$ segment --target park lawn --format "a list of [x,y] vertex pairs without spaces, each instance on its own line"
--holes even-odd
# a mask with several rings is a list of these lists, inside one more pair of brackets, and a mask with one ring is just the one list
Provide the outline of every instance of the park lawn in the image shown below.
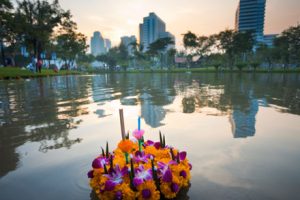
[[38,77],[53,76],[66,75],[81,74],[80,72],[76,71],[61,70],[57,73],[52,70],[46,69],[42,69],[42,72],[40,73],[34,73],[26,69],[22,69],[17,67],[4,67],[0,68],[0,79],[10,79],[29,78]]
[[279,68],[273,69],[265,69],[259,68],[255,70],[249,68],[240,70],[235,68],[232,69],[226,68],[227,69],[221,68],[217,70],[213,67],[209,66],[210,67],[192,68],[189,69],[185,68],[181,68],[161,69],[146,69],[142,70],[134,69],[136,70],[118,71],[110,71],[92,72],[89,73],[95,74],[100,73],[98,74],[105,73],[183,73],[187,72],[192,73],[214,73],[218,72],[229,73],[300,73],[300,68],[286,69],[277,69]]

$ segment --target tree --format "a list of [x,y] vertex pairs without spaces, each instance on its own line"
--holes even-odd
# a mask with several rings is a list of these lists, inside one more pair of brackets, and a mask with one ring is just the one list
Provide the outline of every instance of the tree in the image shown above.
[[217,41],[217,45],[216,45],[219,50],[219,51],[224,52],[228,59],[228,65],[229,63],[231,70],[235,62],[235,57],[236,57],[240,63],[240,61],[245,62],[247,54],[251,52],[253,48],[254,42],[252,31],[238,32],[237,32],[233,30],[224,30],[226,31],[222,31],[217,35],[215,37]]
[[290,61],[290,54],[289,49],[290,43],[289,45],[288,37],[284,36],[279,36],[281,37],[275,38],[274,43],[275,49],[275,55],[276,53],[279,59],[280,59],[284,66],[284,68],[288,68],[287,67]]
[[188,33],[183,34],[183,40],[184,48],[186,49],[186,53],[187,57],[188,67],[190,67],[190,64],[192,60],[192,58],[196,53],[198,45],[198,39],[196,35],[190,31],[186,32]]
[[64,11],[60,6],[58,0],[55,0],[51,3],[45,0],[29,1],[31,0],[24,0],[17,3],[17,7],[15,15],[15,20],[17,29],[15,30],[19,36],[19,38],[22,38],[25,45],[32,49],[35,56],[39,58],[41,53],[45,50],[46,43],[50,42],[50,38],[56,27],[64,26],[65,22],[70,20],[71,15],[69,11]]
[[219,53],[216,53],[209,55],[210,64],[217,70],[221,67],[224,59],[224,55]]
[[287,68],[288,64],[290,64],[290,62],[295,62],[299,67],[300,63],[300,25],[296,25],[298,26],[291,27],[284,31],[282,33],[279,37],[275,38],[274,43],[275,48],[279,51],[279,55],[283,63],[285,68]]
[[167,53],[167,65],[170,69],[170,66],[174,66],[175,64],[175,56],[177,52],[175,48],[172,48],[168,50]]
[[283,31],[282,35],[287,37],[288,38],[289,48],[289,53],[292,61],[296,63],[297,63],[298,67],[300,66],[300,25],[298,25],[294,27],[291,27],[288,29],[284,31]]
[[197,39],[198,42],[196,43],[198,44],[197,47],[197,54],[201,56],[199,57],[203,57],[203,56],[208,54],[211,53],[212,49],[212,47],[214,47],[216,40],[216,36],[214,35],[212,35],[208,37],[206,36],[199,36]]
[[117,64],[121,66],[126,72],[128,65],[128,60],[129,56],[128,54],[127,47],[121,43],[119,46],[111,48],[106,54],[100,55],[96,57],[97,60],[103,62],[107,64],[110,70],[114,70],[114,69]]
[[164,37],[166,38],[160,38],[154,42],[150,44],[147,52],[149,55],[155,58],[157,56],[159,57],[161,69],[163,66],[163,60],[165,53],[166,55],[166,50],[168,46],[174,44],[174,43],[173,39],[169,37]]
[[253,60],[257,60],[259,62],[267,62],[269,70],[270,69],[272,69],[272,66],[274,62],[276,59],[276,49],[272,47],[268,47],[267,45],[263,44],[259,44],[259,45],[255,53],[255,57],[257,57]]
[[1,59],[3,65],[6,66],[5,57],[5,51],[4,44],[8,42],[12,33],[11,32],[11,26],[10,21],[11,23],[12,15],[11,11],[13,8],[13,6],[10,0],[1,0],[0,7],[0,41]]
[[219,50],[220,51],[226,54],[228,58],[228,63],[230,66],[230,68],[232,68],[234,61],[234,37],[236,34],[236,32],[232,30],[224,30],[226,31],[221,31],[217,36],[216,34],[216,38],[218,42],[217,47]]
[[107,54],[100,55],[96,57],[96,60],[103,62],[107,64],[110,70],[113,70],[117,63],[117,61],[115,57],[113,55],[117,50],[117,48],[115,47],[113,48],[111,48]]
[[247,31],[243,32],[238,32],[234,34],[233,39],[233,51],[235,55],[236,55],[244,62],[246,61],[246,57],[248,53],[249,53],[253,50],[254,42],[253,32],[251,31]]
[[58,56],[64,60],[68,70],[69,68],[70,63],[74,63],[76,57],[80,55],[84,55],[86,50],[89,47],[86,43],[87,38],[81,33],[76,32],[77,28],[77,27],[76,23],[72,22],[74,23],[69,23],[69,26],[62,27],[58,34],[55,38],[56,50],[58,54]]
[[141,45],[135,41],[131,43],[130,43],[133,54],[131,58],[132,60],[133,58],[133,65],[134,69],[136,67],[136,63],[140,62],[147,59],[146,58],[146,57],[144,53],[143,52],[143,45]]

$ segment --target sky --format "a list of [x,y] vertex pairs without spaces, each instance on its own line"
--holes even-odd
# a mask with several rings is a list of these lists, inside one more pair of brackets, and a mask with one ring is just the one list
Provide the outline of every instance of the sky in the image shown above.
[[[182,46],[182,34],[191,31],[199,35],[208,35],[216,33],[226,29],[234,29],[235,13],[239,0],[59,0],[63,9],[69,9],[78,25],[78,30],[88,36],[89,41],[94,31],[100,31],[103,37],[111,40],[113,45],[118,45],[120,42],[120,37],[127,35],[135,35],[138,39],[138,24],[142,23],[143,17],[148,16],[149,12],[155,12],[166,24],[166,30],[175,35],[177,48]],[[265,27],[265,34],[278,33],[291,26],[297,25],[300,21],[300,0],[267,0],[266,8]]]

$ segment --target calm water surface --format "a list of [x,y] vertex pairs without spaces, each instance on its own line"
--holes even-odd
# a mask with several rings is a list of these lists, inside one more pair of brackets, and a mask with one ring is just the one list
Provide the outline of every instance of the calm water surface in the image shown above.
[[113,149],[121,136],[118,112],[119,107],[124,109],[126,129],[131,130],[137,127],[137,116],[142,116],[142,128],[146,130],[146,138],[158,140],[158,131],[161,130],[166,136],[167,143],[187,151],[190,161],[193,165],[191,186],[186,196],[180,199],[300,199],[300,74],[294,74],[127,74],[111,75],[55,77],[38,79],[13,81],[0,81],[0,199],[7,200],[23,199],[34,200],[72,199],[77,200],[94,199],[88,184],[86,173],[89,169],[92,161],[100,152],[100,147],[109,141]]

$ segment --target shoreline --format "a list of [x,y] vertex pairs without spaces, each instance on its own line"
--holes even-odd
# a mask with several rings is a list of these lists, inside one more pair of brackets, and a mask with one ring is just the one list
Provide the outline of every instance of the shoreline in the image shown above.
[[41,73],[34,73],[20,68],[14,67],[7,67],[5,68],[0,68],[0,80],[21,79],[35,78],[53,76],[79,75],[86,75],[109,74],[127,74],[150,73],[205,73],[248,73],[246,74],[253,73],[271,73],[269,74],[276,73],[300,73],[300,68],[292,69],[274,69],[270,70],[266,69],[261,69],[253,70],[247,69],[243,70],[233,69],[234,70],[226,69],[219,69],[217,70],[213,68],[203,68],[181,69],[174,69],[166,70],[168,69],[145,70],[140,70],[118,71],[94,71],[86,72],[67,70],[62,70],[56,73],[52,70],[43,69]]
[[62,70],[58,72],[54,72],[53,70],[46,69],[42,69],[42,72],[40,73],[34,73],[26,69],[22,69],[17,67],[4,67],[0,68],[0,80],[14,80],[23,79],[36,78],[52,76],[57,76],[74,75],[78,75],[82,74],[82,72],[76,71],[72,71]]

